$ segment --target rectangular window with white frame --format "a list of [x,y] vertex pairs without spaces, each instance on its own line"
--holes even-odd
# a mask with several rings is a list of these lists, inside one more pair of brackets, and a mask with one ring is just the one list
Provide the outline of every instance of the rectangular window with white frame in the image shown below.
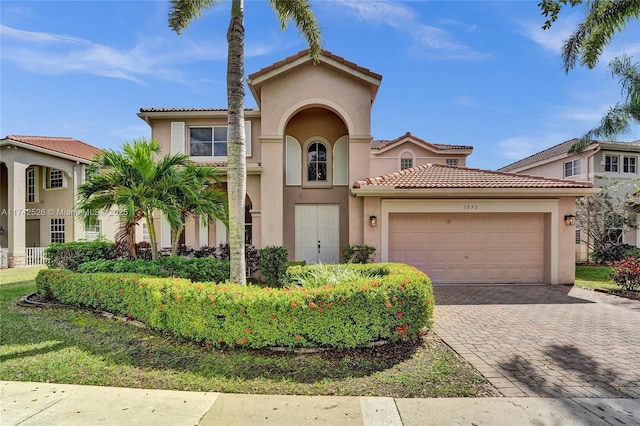
[[198,157],[227,157],[227,126],[210,126],[208,127],[191,127],[189,130],[189,152],[191,156]]
[[[193,126],[189,127],[187,133],[188,141],[188,151],[190,156],[195,157],[210,157],[222,159],[227,159],[228,133],[228,128],[225,124],[218,126]],[[244,125],[245,133],[245,143],[246,157],[251,157],[251,144],[252,140],[251,131],[251,122],[246,120]]]
[[64,188],[64,176],[62,170],[51,168],[47,169],[47,188],[49,189]]
[[400,161],[400,166],[401,170],[404,170],[413,167],[413,159],[411,158],[402,158]]
[[564,177],[568,177],[572,176],[579,175],[581,171],[581,164],[580,159],[575,159],[571,161],[569,161],[564,163]]
[[95,224],[92,226],[85,226],[85,240],[88,241],[94,241],[100,238],[101,234],[101,221],[97,220]]
[[458,159],[446,159],[446,165],[453,166],[457,166],[458,164]]
[[637,170],[637,157],[633,156],[624,156],[623,159],[623,171],[624,173],[628,173],[635,174]]
[[581,235],[581,231],[580,229],[576,229],[575,234],[575,243],[577,244],[581,244],[582,242]]
[[149,230],[147,224],[148,223],[142,223],[142,240],[146,242],[150,242],[151,240]]
[[605,172],[619,173],[619,156],[615,155],[605,155]]
[[52,218],[50,222],[50,235],[51,243],[65,243],[65,218]]

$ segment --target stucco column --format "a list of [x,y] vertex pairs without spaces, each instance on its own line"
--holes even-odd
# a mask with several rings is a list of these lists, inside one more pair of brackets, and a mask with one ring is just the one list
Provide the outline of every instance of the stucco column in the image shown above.
[[[369,166],[370,146],[372,138],[370,135],[356,136],[349,137],[349,181],[350,187],[356,181],[369,177]],[[349,197],[349,244],[364,244],[364,239],[363,228],[364,224],[362,221],[364,214],[364,204],[362,198],[353,197]]]
[[284,183],[283,136],[261,136],[260,140],[262,148],[261,153],[262,158],[261,162],[269,167],[262,168],[260,198],[265,201],[261,203],[261,218],[260,222],[261,230],[260,247],[268,246],[272,245],[279,246],[283,245],[283,189]]
[[[374,261],[379,262],[381,258],[381,225],[382,221],[387,219],[382,217],[380,197],[364,197],[363,200],[364,207],[363,216],[363,231],[364,237],[363,244],[375,247],[376,251],[374,255]],[[377,220],[377,227],[371,227],[369,220],[369,216],[376,216]]]
[[8,255],[9,267],[15,267],[24,266],[25,262],[25,246],[26,224],[25,199],[26,195],[26,173],[27,165],[15,161],[7,163],[8,171],[8,177],[7,181],[8,187]]

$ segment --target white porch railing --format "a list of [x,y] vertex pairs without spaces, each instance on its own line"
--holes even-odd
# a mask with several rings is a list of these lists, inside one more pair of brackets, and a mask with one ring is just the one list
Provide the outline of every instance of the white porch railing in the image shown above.
[[0,268],[8,268],[8,249],[6,248],[0,248]]
[[30,247],[25,249],[25,266],[36,266],[45,265],[45,251],[46,247]]

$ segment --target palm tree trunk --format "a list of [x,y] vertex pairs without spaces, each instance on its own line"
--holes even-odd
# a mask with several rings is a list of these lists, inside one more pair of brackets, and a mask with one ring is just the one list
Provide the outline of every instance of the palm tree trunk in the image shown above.
[[228,189],[229,205],[229,237],[231,270],[230,275],[230,280],[244,285],[246,282],[244,240],[244,219],[246,188],[246,154],[244,122],[244,49],[243,0],[233,0],[231,21],[227,33],[228,51],[227,85],[228,107]]
[[149,233],[150,242],[152,254],[152,259],[157,261],[158,255],[157,238],[153,218],[151,215],[147,214],[145,217],[147,222],[147,226]]

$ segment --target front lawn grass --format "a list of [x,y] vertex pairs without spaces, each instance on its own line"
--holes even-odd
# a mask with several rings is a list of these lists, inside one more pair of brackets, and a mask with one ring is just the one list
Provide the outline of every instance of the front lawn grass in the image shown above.
[[211,349],[85,310],[68,308],[34,308],[17,305],[20,297],[34,291],[33,271],[19,273],[10,279],[8,274],[0,276],[0,380],[7,380],[82,384],[157,389],[246,393],[316,395],[356,395],[402,397],[425,397],[494,396],[498,395],[481,375],[431,332],[416,343],[406,343],[340,352],[330,351],[312,354],[298,354],[261,351]]
[[619,288],[611,279],[609,276],[612,272],[611,267],[607,266],[577,265],[575,273],[575,284],[576,286],[594,289],[610,290]]

